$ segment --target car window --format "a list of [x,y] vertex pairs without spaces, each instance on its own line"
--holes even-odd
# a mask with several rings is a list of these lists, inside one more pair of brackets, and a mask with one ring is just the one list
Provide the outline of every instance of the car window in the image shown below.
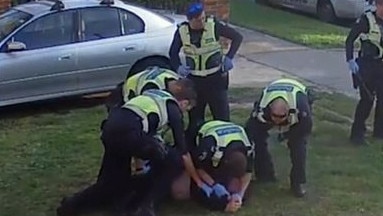
[[40,18],[34,21],[16,33],[12,40],[25,43],[27,50],[49,47],[57,46],[71,43],[75,42],[74,25],[74,16],[75,11],[72,10],[70,11],[57,12]]
[[121,27],[119,19],[118,10],[115,8],[104,7],[106,8],[89,8],[81,10],[81,30],[82,40],[85,41],[95,40],[114,37],[122,35],[121,31]]
[[120,10],[120,15],[123,26],[123,33],[124,35],[128,35],[140,33],[143,33],[145,29],[145,25],[142,19],[140,18],[136,15],[128,11],[124,10]]
[[14,30],[33,17],[31,16],[33,15],[24,12],[12,9],[11,9],[6,12],[0,15],[0,42]]

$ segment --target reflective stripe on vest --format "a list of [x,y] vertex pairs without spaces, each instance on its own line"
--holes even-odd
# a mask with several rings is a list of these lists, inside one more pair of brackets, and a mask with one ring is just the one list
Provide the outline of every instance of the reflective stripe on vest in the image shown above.
[[369,32],[367,33],[361,33],[359,37],[362,42],[365,41],[367,41],[371,43],[377,47],[379,52],[377,58],[382,58],[383,56],[383,49],[381,45],[381,32],[380,27],[377,22],[374,14],[370,11],[368,12],[365,13],[365,14],[367,18],[369,26]]
[[289,79],[280,79],[273,82],[267,87],[263,91],[263,95],[259,104],[259,109],[256,115],[258,119],[262,122],[267,123],[263,116],[264,114],[264,110],[274,99],[278,98],[282,98],[288,103],[289,109],[289,117],[288,119],[289,125],[294,125],[292,124],[298,123],[298,113],[296,97],[298,92],[303,92],[301,93],[307,94],[307,88],[301,83],[295,80]]
[[168,122],[168,115],[166,105],[167,101],[171,100],[176,101],[174,97],[168,92],[163,90],[151,89],[143,92],[143,94],[132,99],[123,105],[122,107],[132,110],[142,118],[143,131],[149,133],[149,124],[147,116],[152,113],[158,114],[159,118],[158,128],[157,126],[156,132],[162,130],[167,126]]
[[176,80],[180,78],[180,76],[176,73],[171,70],[157,67],[153,67],[145,70],[128,78],[123,86],[123,92],[124,102],[127,102],[129,99],[129,91],[133,91],[135,95],[139,95],[141,92],[144,86],[151,83],[152,84],[156,85],[159,89],[163,90],[166,89],[166,82],[164,82],[168,79],[172,79]]
[[223,55],[222,47],[219,41],[215,36],[215,23],[213,18],[209,17],[205,23],[205,30],[202,34],[200,48],[198,48],[194,45],[191,42],[189,30],[189,26],[186,24],[180,26],[179,31],[187,64],[190,68],[191,75],[200,76],[206,76],[214,73],[218,71],[221,67]]
[[[223,153],[229,144],[233,141],[239,141],[243,142],[248,151],[248,154],[251,154],[253,150],[251,143],[248,138],[246,134],[244,129],[240,126],[230,122],[221,121],[217,120],[213,120],[206,123],[201,127],[199,131],[199,135],[203,137],[213,136],[216,141],[216,145],[212,159],[213,166],[217,167],[222,157]],[[196,144],[197,146],[200,144],[197,136]]]

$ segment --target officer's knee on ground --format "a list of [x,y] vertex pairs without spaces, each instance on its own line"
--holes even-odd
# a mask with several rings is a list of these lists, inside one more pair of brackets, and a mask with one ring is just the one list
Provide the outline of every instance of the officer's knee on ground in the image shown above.
[[183,172],[182,174],[173,181],[171,188],[171,192],[173,199],[178,200],[186,200],[190,199],[190,178],[187,172]]

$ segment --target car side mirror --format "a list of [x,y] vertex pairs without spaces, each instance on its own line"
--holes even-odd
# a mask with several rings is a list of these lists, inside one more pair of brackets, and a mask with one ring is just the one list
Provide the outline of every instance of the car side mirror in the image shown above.
[[13,42],[8,43],[7,48],[7,50],[11,52],[12,51],[21,51],[26,49],[26,45],[24,43],[15,41]]

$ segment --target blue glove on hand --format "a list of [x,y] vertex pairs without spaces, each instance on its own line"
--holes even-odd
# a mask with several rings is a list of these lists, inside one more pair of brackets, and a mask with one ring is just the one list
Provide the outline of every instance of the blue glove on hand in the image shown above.
[[230,194],[224,186],[220,184],[214,184],[213,189],[215,193],[218,197],[221,197],[226,195],[230,195]]
[[213,193],[213,189],[209,186],[207,184],[203,183],[203,185],[201,187],[202,191],[203,190],[206,195],[206,196],[210,198],[211,194]]
[[145,174],[149,172],[151,168],[150,164],[148,163],[151,161],[145,161],[145,163],[143,167],[143,173]]
[[136,170],[137,174],[138,175],[142,175],[146,174],[150,171],[151,167],[149,164],[149,161],[145,161],[144,164],[140,169]]
[[177,72],[180,76],[185,77],[187,77],[190,73],[190,67],[182,65],[180,65],[177,70]]
[[358,73],[359,69],[359,67],[355,60],[353,59],[351,60],[349,60],[348,63],[349,69],[352,73],[353,74],[354,74]]
[[225,56],[223,60],[223,72],[228,72],[233,68],[233,64],[232,59],[228,58],[230,57]]

